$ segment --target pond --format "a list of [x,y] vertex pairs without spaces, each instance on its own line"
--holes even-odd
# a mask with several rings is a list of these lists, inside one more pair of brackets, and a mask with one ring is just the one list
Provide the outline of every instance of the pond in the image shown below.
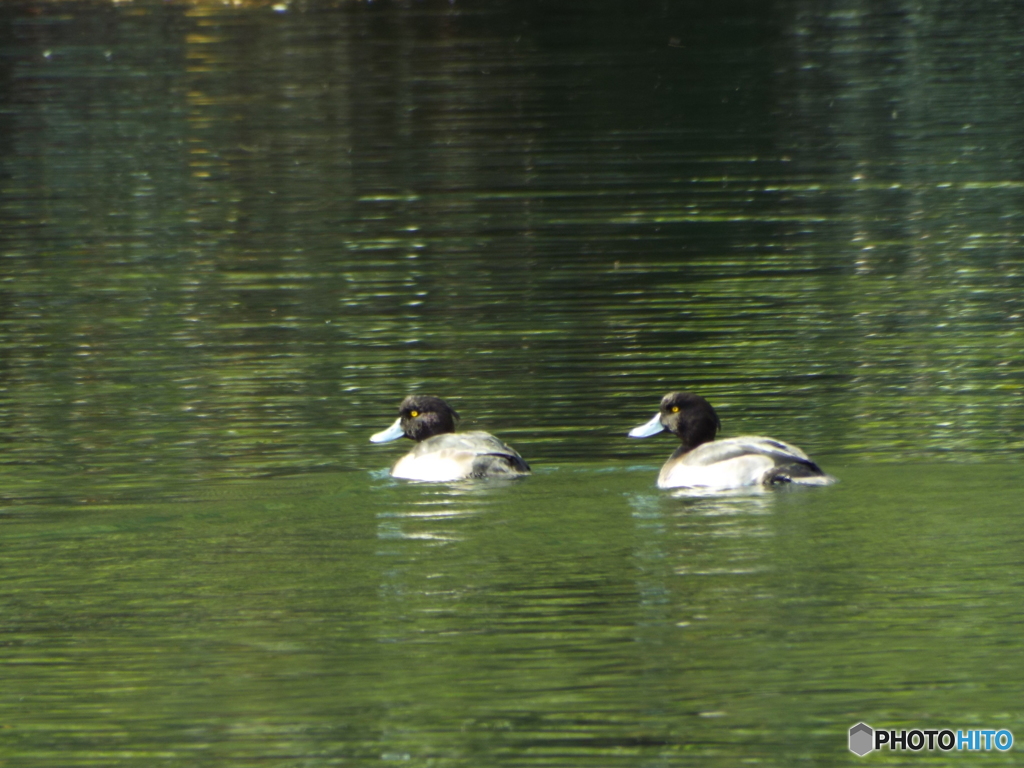
[[[24,2],[0,5],[0,760],[15,765],[357,765],[396,761],[420,766],[848,764],[847,730],[861,720],[878,728],[1004,729],[1024,735],[1018,703],[1024,648],[1016,632],[1024,580],[1017,512],[1024,490],[1024,269],[1021,8],[813,3],[411,2]],[[654,487],[673,438],[628,439],[673,389],[698,391],[718,409],[725,436],[765,434],[799,445],[840,481],[834,487],[684,496]],[[387,470],[411,443],[370,444],[409,393],[441,394],[462,413],[461,428],[493,431],[530,461],[534,475],[515,482],[423,484],[391,480]],[[899,763],[930,758],[885,750],[869,759]],[[991,749],[983,759],[1005,765],[1014,754]]]

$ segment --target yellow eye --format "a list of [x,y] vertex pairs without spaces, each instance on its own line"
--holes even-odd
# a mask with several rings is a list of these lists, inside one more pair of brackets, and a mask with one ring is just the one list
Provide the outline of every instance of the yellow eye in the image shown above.
[[679,406],[672,406],[671,408],[671,412],[674,413],[678,413],[680,409]]
[[414,418],[418,417],[419,413],[418,411],[414,410],[409,412],[410,417]]

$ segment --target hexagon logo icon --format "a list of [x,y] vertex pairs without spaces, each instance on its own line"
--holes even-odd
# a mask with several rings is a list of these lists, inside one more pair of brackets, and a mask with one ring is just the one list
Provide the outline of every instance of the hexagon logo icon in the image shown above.
[[874,747],[873,740],[873,729],[865,723],[861,722],[849,729],[849,737],[848,746],[850,751],[857,755],[862,757],[873,751]]

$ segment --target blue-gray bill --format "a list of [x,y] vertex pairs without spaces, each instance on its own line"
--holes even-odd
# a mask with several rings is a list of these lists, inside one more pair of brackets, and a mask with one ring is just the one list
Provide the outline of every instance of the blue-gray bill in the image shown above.
[[643,438],[655,435],[665,430],[664,426],[661,422],[661,412],[655,414],[651,420],[644,424],[636,427],[629,432],[628,436],[635,438]]
[[393,441],[404,436],[404,430],[400,416],[390,427],[374,434],[370,437],[370,442],[375,443],[381,443]]

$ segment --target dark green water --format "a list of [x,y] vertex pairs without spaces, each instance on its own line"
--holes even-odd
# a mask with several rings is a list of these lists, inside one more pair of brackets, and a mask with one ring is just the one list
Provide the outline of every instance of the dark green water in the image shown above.
[[[1007,728],[1024,739],[1018,684],[1024,670],[1019,613],[1024,587],[1018,518],[1024,487],[1024,257],[1024,12],[1018,4],[741,3],[468,2],[222,4],[22,2],[0,4],[0,765],[656,765],[847,765],[846,730],[858,720],[889,728]],[[842,481],[830,488],[705,498],[658,493],[653,481],[673,442],[625,438],[671,388],[698,390],[717,406],[726,434],[768,434],[800,445]],[[463,427],[493,430],[530,460],[536,475],[508,485],[427,486],[390,481],[385,472],[405,446],[368,444],[409,392],[442,394],[464,414]],[[966,764],[972,756],[881,752],[872,762]],[[991,753],[985,764],[1011,764],[1015,753]]]
[[405,760],[417,765],[732,765],[750,759],[773,765],[846,763],[845,729],[862,719],[891,727],[1019,728],[1021,572],[1020,481],[1013,466],[841,466],[842,484],[831,488],[722,498],[677,498],[651,489],[652,466],[577,465],[542,469],[531,479],[505,486],[432,487],[400,483],[363,472],[214,487],[220,497],[174,503],[129,502],[70,508],[8,510],[4,518],[2,752],[12,765],[164,764],[321,765]]

